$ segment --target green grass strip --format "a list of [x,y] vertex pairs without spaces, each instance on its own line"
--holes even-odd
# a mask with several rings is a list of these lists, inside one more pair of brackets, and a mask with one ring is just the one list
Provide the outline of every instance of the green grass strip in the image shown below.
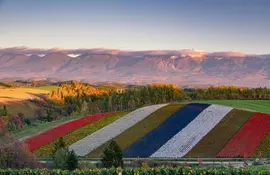
[[254,153],[253,153],[251,157],[256,158],[260,157],[269,158],[270,156],[270,133],[268,133],[264,138],[262,142],[259,145]]
[[[113,122],[122,117],[132,111],[130,110],[127,111],[117,112],[104,117],[98,120],[87,125],[69,133],[62,137],[67,147],[76,142],[82,139],[96,131]],[[53,152],[55,142],[48,143],[50,144],[45,145],[34,151],[34,154],[39,157],[51,157]]]
[[[157,127],[166,120],[174,113],[180,109],[183,105],[179,104],[171,104],[164,107],[163,107],[149,115],[149,116],[132,127],[125,131],[121,134],[112,140],[116,141],[123,151],[136,141]],[[93,151],[87,156],[90,157],[102,157],[104,148],[107,146],[108,142],[107,142]]]
[[[231,107],[245,110],[249,110],[254,111],[266,113],[270,114],[270,107],[269,109],[270,104],[270,100],[203,100],[201,101],[191,101],[193,102],[200,103],[217,104]],[[183,102],[186,103],[191,103],[189,102]]]
[[27,126],[20,131],[14,132],[13,131],[12,135],[17,138],[21,138],[26,136],[44,132],[50,129],[63,123],[83,117],[85,117],[82,115],[77,115],[75,116],[67,117],[57,120],[50,122],[38,123],[35,125]]
[[192,157],[211,158],[215,157],[218,153],[227,143],[233,136],[245,123],[253,114],[253,112],[246,111],[237,109],[234,109],[228,113],[207,135],[200,140],[201,141],[192,148],[192,150],[184,157]]

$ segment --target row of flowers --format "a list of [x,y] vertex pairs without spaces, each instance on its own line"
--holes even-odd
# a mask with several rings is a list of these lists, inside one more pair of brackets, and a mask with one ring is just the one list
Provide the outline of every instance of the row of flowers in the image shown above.
[[103,113],[99,114],[96,114],[91,116],[87,116],[61,125],[51,129],[47,131],[33,137],[29,139],[24,142],[27,146],[29,151],[31,151],[31,152],[41,147],[42,146],[47,144],[53,141],[58,139],[68,133],[75,130],[92,122],[102,118],[111,113]]
[[175,135],[180,131],[183,129],[192,121],[204,110],[210,105],[206,104],[199,104],[195,103],[193,104],[189,104],[181,108],[164,122],[161,124],[156,128],[140,139],[138,140],[129,147],[123,153],[125,157],[149,157],[161,147]]
[[[158,126],[169,118],[173,113],[177,112],[180,108],[184,106],[185,105],[179,104],[170,104],[168,105],[163,107],[150,114],[149,116],[136,124],[118,136],[112,139],[121,147],[122,151],[123,150],[127,149],[132,144]],[[88,153],[88,157],[102,157],[103,155],[103,151],[108,144],[109,143],[106,143],[96,149],[89,154]]]
[[130,113],[110,124],[104,127],[90,135],[69,146],[69,150],[74,150],[77,155],[81,156],[85,156],[92,151],[105,143],[119,135],[148,116],[155,111],[162,107],[166,106],[168,104],[158,104],[160,105],[155,105],[143,107],[136,110]]
[[227,144],[217,155],[217,157],[250,157],[252,154],[256,149],[266,135],[270,130],[270,115],[268,114],[259,113],[255,113],[244,125],[233,137]]
[[151,157],[168,157],[177,158],[182,157],[188,153],[199,141],[217,125],[232,109],[231,107],[227,107],[218,105],[211,105],[203,111],[191,122],[183,129],[175,135],[167,142],[153,154],[152,153]]
[[[66,146],[69,146],[74,143],[80,140],[107,125],[122,117],[130,112],[130,110],[126,111],[117,112],[107,115],[107,116],[93,122],[92,122],[89,124],[79,128],[67,134],[62,137],[64,141]],[[54,149],[54,142],[50,142],[49,144],[44,145],[33,152],[36,156],[41,157],[52,157],[52,156]]]
[[246,122],[253,114],[253,112],[245,111],[246,110],[233,109],[205,136],[184,156],[187,157],[199,157],[203,158],[205,157],[214,158],[222,148],[226,147],[225,146],[228,142],[237,132]]
[[0,170],[0,175],[16,175],[20,174],[29,175],[70,175],[68,174],[77,175],[115,175],[121,173],[119,174],[132,175],[237,175],[248,175],[255,174],[266,175],[270,175],[270,172],[267,170],[257,170],[253,171],[248,169],[243,169],[223,168],[209,169],[205,168],[201,168],[179,167],[175,168],[163,167],[158,167],[156,168],[151,168],[119,169],[99,169],[79,170],[75,170],[71,172],[66,170],[60,170],[54,169],[56,170],[40,169],[28,169],[18,170],[6,169]]

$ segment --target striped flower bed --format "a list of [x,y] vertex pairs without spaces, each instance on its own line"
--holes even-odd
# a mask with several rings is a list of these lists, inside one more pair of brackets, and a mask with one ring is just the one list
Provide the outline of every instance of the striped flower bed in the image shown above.
[[214,158],[222,148],[224,148],[228,142],[233,136],[245,123],[253,114],[252,112],[242,110],[234,109],[228,113],[206,136],[202,138],[203,139],[191,149],[185,157],[189,157]]
[[[178,111],[183,105],[179,104],[170,104],[159,109],[151,114],[146,118],[141,121],[118,136],[113,139],[113,140],[117,142],[120,147],[124,150],[127,148],[139,139],[148,133],[152,130],[157,127],[166,120],[174,113]],[[103,151],[107,145],[107,143],[99,147],[93,151],[87,156],[92,157],[102,157],[103,155]]]
[[150,132],[146,135],[134,143],[127,149],[122,154],[126,157],[148,157],[158,150],[158,149],[174,136],[176,134],[184,128],[193,120],[204,110],[210,105],[206,104],[199,104],[193,103],[195,104],[189,104],[183,107],[178,111],[175,113],[168,119],[158,127]]
[[103,144],[117,136],[137,123],[142,120],[155,111],[162,107],[166,106],[168,104],[163,104],[159,105],[155,105],[151,106],[143,107],[132,112],[119,119],[112,123],[108,125],[79,141],[73,144],[69,147],[70,150],[74,150],[76,154],[80,156],[84,156]]
[[186,154],[213,128],[220,122],[226,114],[232,110],[232,108],[223,106],[215,105],[211,105],[203,111],[190,123],[182,130],[179,132],[173,137],[165,144],[153,154],[152,153],[151,157],[165,157],[178,158],[182,157]]
[[88,124],[92,122],[102,118],[111,113],[102,113],[100,114],[96,114],[91,116],[87,116],[64,124],[56,127],[41,134],[33,137],[29,139],[24,142],[28,147],[29,151],[31,151],[31,152],[39,148],[44,145],[49,143],[57,139],[70,132]]
[[[111,123],[127,114],[132,111],[127,111],[117,112],[107,115],[109,116],[104,117],[89,124],[79,128],[63,136],[63,140],[64,140],[66,146],[69,146],[74,143],[82,139],[105,126]],[[48,144],[44,145],[33,152],[36,156],[41,157],[51,157],[53,153],[54,149],[54,143],[56,142],[51,142]]]
[[252,153],[256,150],[257,147],[263,139],[265,135],[269,132],[270,128],[270,114],[255,113],[245,124],[233,137],[227,144],[217,155],[217,157],[239,157],[237,156],[246,157],[250,157]]
[[252,157],[256,158],[261,157],[269,158],[270,156],[270,131],[264,138],[262,142],[259,145],[256,150],[252,155]]

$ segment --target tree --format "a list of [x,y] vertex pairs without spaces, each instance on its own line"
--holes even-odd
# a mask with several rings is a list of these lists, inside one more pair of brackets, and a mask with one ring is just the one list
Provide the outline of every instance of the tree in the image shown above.
[[122,151],[118,144],[113,140],[107,146],[104,151],[104,155],[102,159],[102,161],[103,165],[107,168],[115,167],[123,167],[123,160]]
[[74,151],[73,150],[69,152],[69,155],[67,161],[68,170],[72,171],[76,169],[77,167],[78,169],[78,159]]
[[32,83],[32,87],[36,87],[37,86],[37,82],[34,80]]
[[67,149],[65,148],[61,148],[57,150],[56,151],[53,157],[53,162],[54,168],[58,168],[61,169],[66,170],[68,169],[68,165],[67,161],[69,157],[69,153]]
[[6,105],[4,105],[3,108],[3,116],[7,116],[8,112],[7,111]]
[[56,151],[62,148],[66,148],[66,145],[63,139],[63,137],[59,137],[61,138],[54,144],[54,148],[53,155],[57,152]]

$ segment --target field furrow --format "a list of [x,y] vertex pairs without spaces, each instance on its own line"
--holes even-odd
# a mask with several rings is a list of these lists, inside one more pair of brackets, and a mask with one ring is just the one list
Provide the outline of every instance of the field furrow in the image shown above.
[[185,156],[185,157],[189,157],[214,158],[222,148],[226,147],[225,146],[228,142],[233,136],[245,123],[253,114],[254,113],[242,110],[234,109],[228,113],[212,130],[195,145]]
[[204,110],[210,105],[206,104],[198,104],[194,103],[196,104],[189,104],[183,107],[175,113],[164,122],[156,128],[140,139],[134,143],[128,148],[123,153],[125,157],[148,157],[151,155],[176,134],[184,128],[193,120]]
[[[161,108],[149,115],[149,116],[138,123],[124,132],[120,135],[112,139],[117,142],[123,151],[124,150],[129,147],[133,143],[157,127],[166,120],[174,113],[180,109],[183,105],[175,104],[171,104],[169,105]],[[92,157],[102,157],[103,155],[103,151],[107,145],[109,143],[107,142],[108,143],[104,144],[93,151],[87,156]]]
[[155,105],[143,107],[136,110],[128,114],[112,123],[108,125],[88,136],[69,146],[69,150],[74,150],[76,154],[80,156],[84,156],[88,154],[95,149],[108,141],[119,135],[134,125],[142,120],[155,111],[167,105],[168,104],[158,104],[160,105]]

